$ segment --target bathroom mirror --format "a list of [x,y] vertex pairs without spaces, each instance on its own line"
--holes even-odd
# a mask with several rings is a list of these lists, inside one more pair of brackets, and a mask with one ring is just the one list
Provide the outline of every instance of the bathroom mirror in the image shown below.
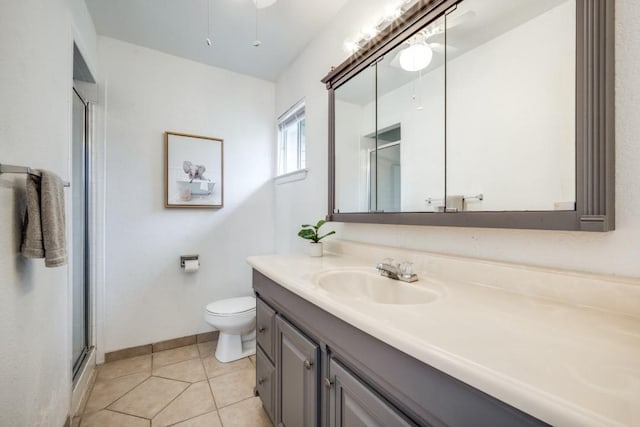
[[330,111],[329,221],[606,231],[613,229],[613,32],[613,5],[602,0],[443,0],[418,2],[324,79],[329,91]]

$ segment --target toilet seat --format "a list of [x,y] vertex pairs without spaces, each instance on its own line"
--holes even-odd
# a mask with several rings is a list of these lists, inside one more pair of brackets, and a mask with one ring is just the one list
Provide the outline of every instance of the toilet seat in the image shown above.
[[255,297],[251,296],[246,297],[239,297],[220,300],[209,303],[206,307],[206,311],[211,314],[217,316],[232,316],[249,312],[255,312],[256,308],[256,302]]
[[204,315],[205,321],[219,331],[218,341],[215,352],[215,356],[217,360],[224,363],[234,361],[255,354],[255,347],[256,299],[252,296],[232,298],[215,301],[207,304]]

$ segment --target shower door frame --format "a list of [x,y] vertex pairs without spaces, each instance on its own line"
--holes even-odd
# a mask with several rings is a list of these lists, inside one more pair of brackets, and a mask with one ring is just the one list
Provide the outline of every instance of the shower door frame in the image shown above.
[[[84,107],[83,158],[84,173],[82,179],[84,190],[84,218],[82,218],[84,225],[84,236],[83,243],[84,247],[83,268],[83,274],[84,296],[83,300],[84,308],[84,340],[85,345],[78,357],[73,359],[73,345],[72,343],[72,380],[74,385],[80,377],[91,350],[92,346],[91,303],[91,240],[92,236],[91,229],[91,202],[90,177],[92,172],[91,163],[92,154],[91,149],[90,127],[91,119],[91,105],[74,85],[72,92],[72,98],[77,97],[82,103]],[[73,322],[73,316],[74,304],[71,308],[72,312],[71,338],[73,344],[73,335],[74,333]],[[74,291],[74,272],[72,267],[71,276],[72,295]],[[76,142],[72,140],[72,153],[74,149],[73,144]],[[72,213],[73,222],[77,220]],[[71,258],[73,263],[75,259],[72,254]],[[75,125],[72,118],[72,126],[76,126]],[[73,303],[73,296],[71,300]]]

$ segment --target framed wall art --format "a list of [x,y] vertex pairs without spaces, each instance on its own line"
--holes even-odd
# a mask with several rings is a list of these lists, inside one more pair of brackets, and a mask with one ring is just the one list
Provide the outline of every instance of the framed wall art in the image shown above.
[[223,139],[172,132],[165,132],[165,208],[223,208]]

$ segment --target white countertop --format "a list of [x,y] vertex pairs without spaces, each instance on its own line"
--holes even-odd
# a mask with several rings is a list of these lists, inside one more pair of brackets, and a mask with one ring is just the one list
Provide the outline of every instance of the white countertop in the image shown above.
[[[314,280],[315,275],[327,271],[356,268],[375,270],[372,264],[360,258],[347,255],[326,254],[321,258],[312,258],[305,255],[271,255],[248,257],[248,264],[287,289],[341,319],[388,344],[539,419],[556,426],[640,426],[640,317],[565,303],[560,301],[508,291],[503,288],[453,279],[418,270],[420,280],[412,285],[436,289],[441,296],[427,305],[392,305],[337,298],[318,286]],[[514,280],[526,281],[526,269],[514,266],[519,275],[514,275]],[[631,291],[636,292],[635,283],[630,283]],[[522,283],[517,283],[518,290],[522,292]]]

